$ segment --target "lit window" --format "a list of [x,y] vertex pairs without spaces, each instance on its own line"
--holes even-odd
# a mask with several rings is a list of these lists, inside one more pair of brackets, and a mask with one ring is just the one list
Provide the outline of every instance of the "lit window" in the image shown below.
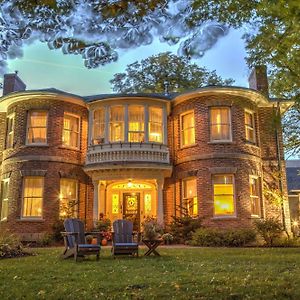
[[144,140],[144,107],[142,106],[134,106],[130,105],[128,108],[128,141],[131,142],[143,142]]
[[260,216],[260,181],[258,177],[251,176],[250,179],[250,192],[251,210],[251,215],[256,216]]
[[233,175],[214,175],[213,178],[214,203],[214,215],[217,216],[231,216],[235,214],[234,200],[234,196]]
[[60,182],[60,193],[59,197],[60,201],[60,217],[62,218],[77,217],[78,205],[78,182],[77,180],[69,179],[61,179]]
[[11,115],[7,117],[7,123],[6,140],[6,148],[11,148],[13,147],[13,143],[14,127],[14,115]]
[[231,133],[230,114],[230,110],[228,107],[224,107],[220,108],[214,107],[216,108],[211,108],[210,113],[210,124],[211,140],[214,141],[231,141]]
[[28,116],[27,135],[27,144],[46,144],[47,142],[47,112],[43,111],[30,111]]
[[100,144],[104,143],[105,139],[105,109],[103,108],[101,108],[94,111],[93,126],[93,144]]
[[112,213],[114,214],[118,214],[119,212],[119,195],[117,194],[113,194],[112,197]]
[[64,124],[62,140],[63,145],[67,147],[75,148],[79,148],[79,139],[80,121],[80,117],[65,113],[64,116]]
[[42,215],[43,190],[44,178],[42,177],[25,177],[24,179],[23,192],[23,204],[22,217],[42,218]]
[[151,215],[152,213],[152,201],[151,194],[145,194],[144,199],[144,205],[145,215]]
[[181,145],[184,146],[195,144],[195,127],[194,114],[192,111],[181,116]]
[[156,107],[149,107],[149,142],[155,142],[162,143],[162,142],[163,133],[162,135],[163,130],[163,112],[162,108]]
[[3,221],[7,220],[8,214],[8,193],[9,183],[9,179],[8,179],[1,181],[1,218],[0,220]]
[[110,108],[110,141],[113,142],[117,142],[124,141],[124,108],[121,106],[114,106]]
[[254,115],[252,112],[246,111],[245,112],[245,128],[246,140],[251,142],[254,143],[255,143],[255,138]]
[[189,216],[193,216],[198,215],[198,209],[197,190],[197,182],[196,178],[192,179],[187,179],[183,181],[183,206],[186,210],[186,211]]

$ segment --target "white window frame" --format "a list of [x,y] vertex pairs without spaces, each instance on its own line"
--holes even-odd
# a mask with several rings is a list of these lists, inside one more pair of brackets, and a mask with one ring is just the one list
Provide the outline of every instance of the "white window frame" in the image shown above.
[[[166,124],[164,124],[164,114],[165,110],[161,106],[149,105],[148,108],[148,142],[151,143],[163,144],[164,142],[164,132]],[[150,132],[151,124],[157,124],[161,125],[162,129],[161,130],[161,142],[154,141],[150,141],[150,136],[151,130]],[[151,108],[156,109],[161,109],[162,113],[162,119],[160,123],[156,122],[150,121],[150,112]],[[144,108],[147,109],[147,107]]]
[[[45,177],[41,176],[24,176],[22,182],[22,200],[21,215],[21,219],[24,220],[43,220],[44,206],[44,200],[45,182]],[[24,216],[24,200],[25,192],[25,180],[28,178],[41,178],[43,179],[42,188],[42,193],[41,210],[41,216]]]
[[[146,134],[145,131],[146,130],[145,125],[145,106],[136,104],[131,104],[133,105],[128,105],[128,115],[127,119],[128,127],[127,133],[125,133],[127,136],[128,142],[130,142],[130,138],[129,140],[130,133],[142,134],[143,136],[143,141],[135,142],[131,142],[132,143],[144,143],[145,141]],[[143,122],[138,122],[142,124],[143,124],[144,130],[138,131],[133,131],[129,130],[129,122],[130,124],[129,115],[130,107],[141,107],[143,110],[143,118],[144,118]],[[125,131],[125,128],[124,129]]]
[[[237,216],[236,197],[236,193],[235,178],[235,174],[229,173],[221,174],[212,174],[212,191],[213,199],[213,218],[215,219],[222,218],[226,219],[227,218],[236,218]],[[214,185],[214,176],[230,176],[232,177],[233,193],[233,197],[234,213],[230,215],[227,215],[215,214],[215,202]]]
[[[255,119],[255,115],[253,111],[245,109],[244,113],[244,117],[245,133],[245,138],[247,142],[251,143],[256,144],[256,136]],[[245,121],[246,118],[245,117],[246,113],[251,115],[252,120],[253,124],[253,128],[246,124]],[[247,140],[247,136],[246,133],[248,128],[249,130],[249,128],[253,130],[253,141],[248,139]]]
[[[32,109],[34,110],[29,110],[27,116],[26,136],[26,145],[35,146],[43,146],[48,145],[48,130],[49,116],[49,112],[46,110],[38,110]],[[46,137],[45,142],[41,143],[33,143],[29,142],[29,138],[28,140],[29,134],[29,126],[30,114],[33,112],[46,112]],[[34,128],[38,128],[40,127],[36,127]],[[45,128],[43,127],[42,127],[40,128]]]
[[[106,129],[107,125],[106,118],[106,107],[104,106],[102,106],[97,108],[92,111],[92,125],[91,123],[92,132],[91,141],[93,145],[103,144],[105,143]],[[104,124],[104,128],[103,137],[99,139],[96,139],[95,134],[95,112],[99,110],[103,110],[104,112],[104,123],[100,123],[100,124]],[[97,141],[99,142],[94,142]]]
[[[184,201],[187,201],[189,199],[193,199],[193,201],[195,196],[197,199],[197,210],[198,210],[196,214],[189,214],[189,211],[188,214],[189,216],[193,217],[198,215],[199,207],[198,191],[197,186],[197,177],[190,177],[182,179],[182,203],[184,207],[185,205]],[[184,185],[186,184],[184,183],[191,180],[196,180],[196,194],[193,198],[189,197],[185,197],[184,193],[185,189]],[[193,209],[194,211],[194,208]]]
[[[126,114],[128,115],[128,111],[126,112],[125,105],[121,104],[117,105],[111,105],[109,108],[109,118],[108,122],[109,126],[109,143],[121,143],[125,142],[126,136],[128,136],[128,132],[126,132],[126,121],[128,124],[128,117],[127,118]],[[117,141],[112,141],[111,133],[111,129],[112,123],[116,123],[113,121],[111,121],[111,109],[114,107],[122,107],[123,111],[123,121],[121,122],[116,122],[119,123],[123,123],[123,140]]]
[[[231,107],[227,106],[211,106],[209,110],[209,124],[210,138],[210,142],[215,143],[221,143],[228,142],[232,142],[232,124],[231,111]],[[213,139],[212,132],[212,115],[211,111],[214,109],[224,109],[224,108],[228,110],[229,131],[229,138],[223,140]]]
[[[262,198],[261,193],[262,189],[261,184],[261,178],[258,176],[254,175],[250,175],[249,178],[249,186],[250,200],[253,201],[253,198],[256,198],[258,202],[258,206],[259,214],[254,214],[252,213],[252,209],[251,205],[252,203],[250,201],[250,207],[251,217],[261,217],[262,213],[262,202],[261,204]],[[251,179],[255,179],[258,180],[258,185],[259,189],[258,192],[258,196],[255,196],[251,195],[251,188],[250,190],[251,183]]]
[[[73,217],[78,217],[79,211],[79,181],[77,179],[67,178],[60,178],[60,195],[61,193],[61,181],[64,180],[72,181],[76,183],[76,190],[75,192],[77,204],[75,206],[73,212]],[[59,215],[60,219],[62,217],[60,213],[60,209],[59,211]],[[59,199],[61,202],[61,197]]]
[[2,213],[3,207],[3,202],[7,202],[7,205],[9,205],[9,199],[8,195],[7,198],[3,198],[3,191],[2,187],[3,187],[2,183],[5,182],[7,182],[7,187],[8,191],[7,192],[7,196],[9,193],[9,178],[5,179],[4,178],[1,182],[1,205],[0,220],[1,222],[6,221],[7,221],[8,216],[8,212],[7,210],[7,214],[4,218],[3,215],[3,211]]
[[[15,119],[15,113],[11,113],[13,114],[8,115],[6,119],[6,132],[5,149],[9,149],[14,147],[14,135]],[[11,120],[12,120],[12,129],[9,133],[8,130],[9,129],[8,126],[9,122],[8,119]],[[9,138],[10,136],[11,141],[11,145],[8,145]]]
[[[71,149],[79,150],[80,148],[80,144],[81,126],[81,117],[78,115],[72,113],[66,112],[64,112],[64,118],[65,118],[66,115],[69,116],[73,117],[78,119],[78,134],[77,147],[72,147],[74,146],[64,144],[63,139],[64,134],[65,130],[64,125],[64,119],[63,120],[62,137],[62,147],[66,148]],[[72,131],[70,130],[69,130],[70,132]]]
[[[195,115],[194,110],[190,110],[185,112],[181,114],[180,115],[180,148],[184,148],[191,147],[195,145],[196,145],[196,127],[195,129],[196,124],[195,119]],[[183,117],[191,113],[193,114],[194,120],[194,126],[192,127],[186,128],[188,129],[193,128],[194,130],[194,142],[189,144],[184,145],[183,142]]]

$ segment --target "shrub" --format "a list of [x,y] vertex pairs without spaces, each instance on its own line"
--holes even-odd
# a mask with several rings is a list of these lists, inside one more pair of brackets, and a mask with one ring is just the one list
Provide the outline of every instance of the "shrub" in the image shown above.
[[57,242],[63,241],[63,237],[61,233],[65,231],[64,224],[64,220],[62,219],[60,219],[55,222],[56,223],[52,226],[53,234],[53,240]]
[[143,230],[143,237],[146,239],[150,240],[154,240],[158,238],[163,232],[163,228],[161,224],[159,224],[155,218],[153,218],[147,217],[142,224]]
[[165,243],[166,244],[170,244],[174,239],[173,235],[169,233],[164,233],[162,236],[162,238]]
[[192,238],[192,234],[196,229],[201,228],[202,224],[201,226],[202,221],[199,217],[195,218],[188,216],[177,217],[173,216],[173,220],[170,225],[170,232],[173,236],[174,237],[174,241],[178,243],[184,243]]
[[244,229],[239,229],[235,230],[233,229],[223,230],[211,228],[200,228],[195,231],[192,235],[192,239],[190,244],[195,246],[218,247],[241,247],[246,245],[255,241],[256,237],[256,234],[254,230],[246,228]]
[[110,219],[107,218],[101,213],[99,217],[99,220],[97,221],[96,228],[97,229],[101,232],[105,232],[109,231],[111,227],[111,223]]
[[282,234],[283,230],[282,225],[278,220],[271,218],[270,219],[266,219],[260,220],[255,221],[254,224],[258,233],[261,235],[265,242],[267,246],[273,246],[276,239],[277,238]]
[[39,247],[44,247],[48,246],[53,243],[53,234],[45,233],[44,233],[40,238],[36,240],[36,246]]
[[29,255],[23,248],[21,243],[18,237],[14,234],[5,229],[0,229],[0,259],[3,258],[9,258],[18,257],[22,256]]

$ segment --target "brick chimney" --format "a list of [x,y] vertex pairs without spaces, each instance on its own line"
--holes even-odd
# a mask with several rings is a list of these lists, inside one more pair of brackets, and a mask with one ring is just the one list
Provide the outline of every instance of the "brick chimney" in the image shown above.
[[3,96],[8,94],[12,92],[20,91],[24,91],[26,88],[26,86],[24,82],[18,77],[17,72],[10,74],[6,74],[4,75],[3,88]]
[[269,90],[267,74],[267,69],[265,65],[261,65],[259,66],[255,66],[251,72],[248,80],[249,82],[249,88],[254,89],[261,92],[262,93],[266,96],[269,97]]

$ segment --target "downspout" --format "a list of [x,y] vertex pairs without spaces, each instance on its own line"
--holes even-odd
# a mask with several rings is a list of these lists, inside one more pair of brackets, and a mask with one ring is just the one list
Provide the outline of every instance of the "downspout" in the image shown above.
[[[278,126],[279,122],[281,123],[280,107],[280,103],[281,102],[277,101],[276,114],[275,136],[276,144],[277,164],[279,175],[279,187],[281,195],[283,195],[284,187],[283,189],[282,174],[281,153],[280,150],[279,135]],[[284,205],[283,201],[281,201],[281,209],[283,225],[283,228],[289,238],[289,234],[286,227],[286,220],[285,216]],[[278,121],[277,119],[278,117]]]

